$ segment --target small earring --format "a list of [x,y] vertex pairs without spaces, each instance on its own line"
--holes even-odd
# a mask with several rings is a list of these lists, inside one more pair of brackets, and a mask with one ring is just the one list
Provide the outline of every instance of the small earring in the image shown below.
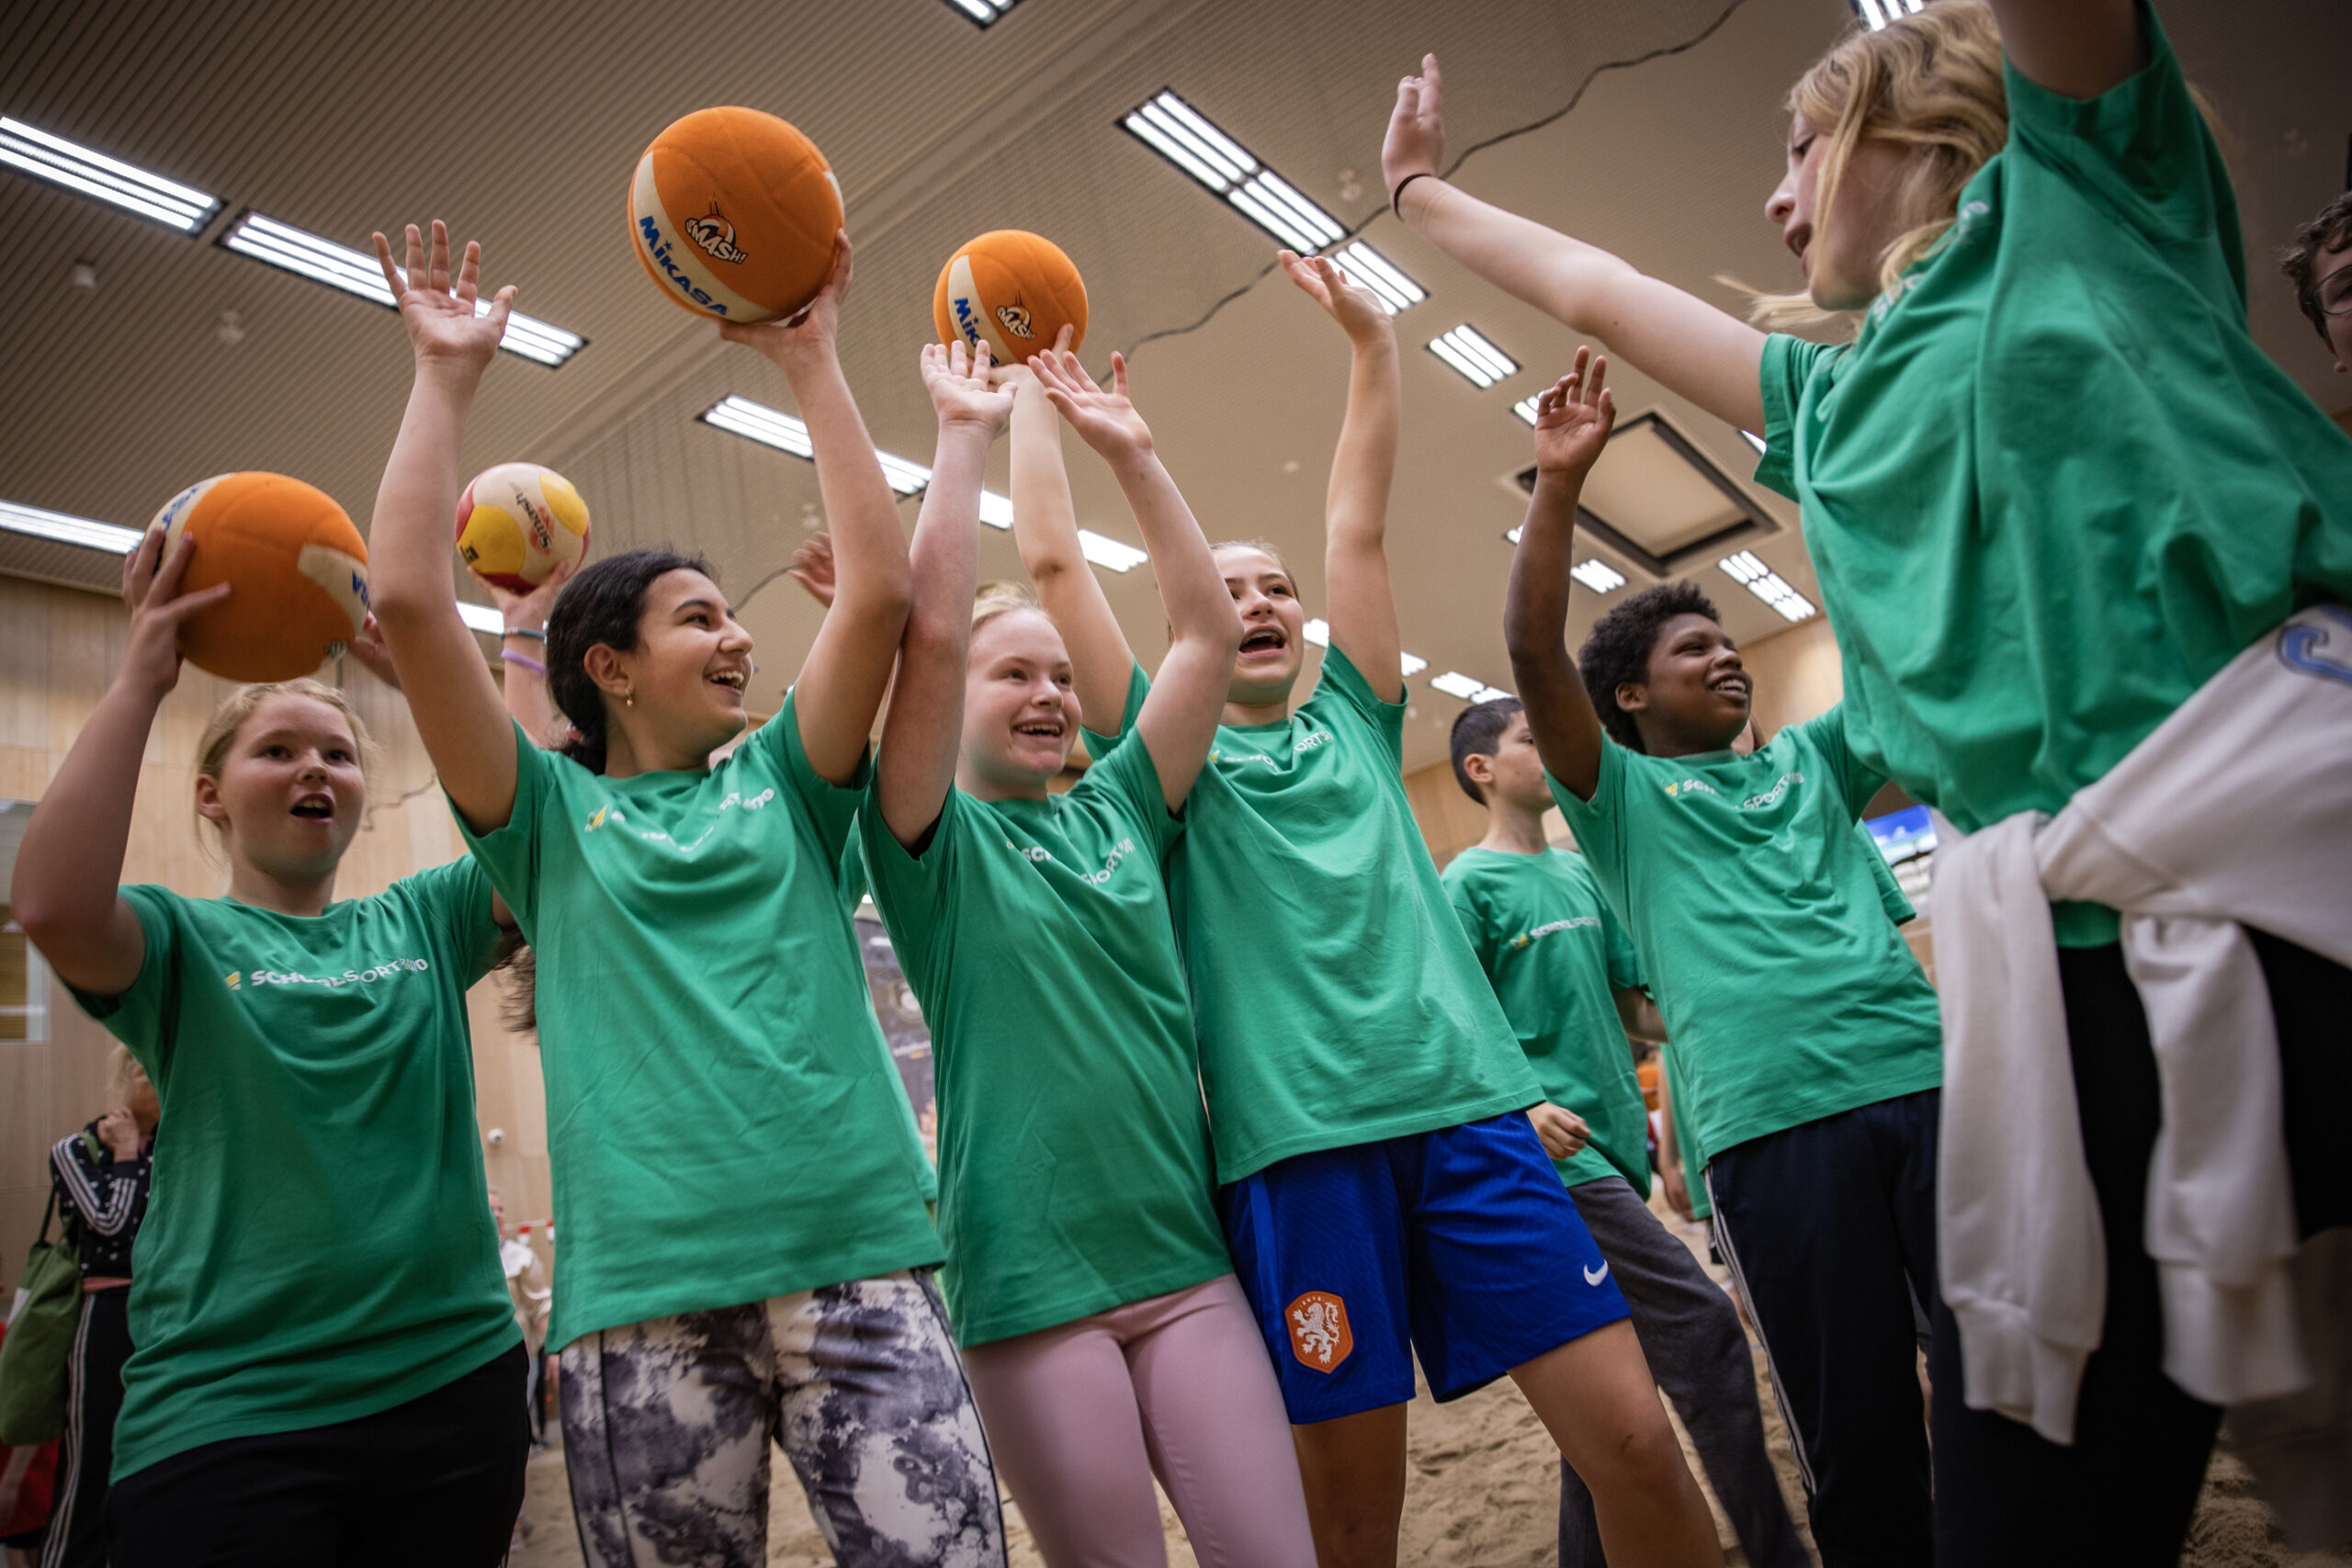
[[625,706],[633,708],[634,703],[633,692],[624,694],[624,699]]

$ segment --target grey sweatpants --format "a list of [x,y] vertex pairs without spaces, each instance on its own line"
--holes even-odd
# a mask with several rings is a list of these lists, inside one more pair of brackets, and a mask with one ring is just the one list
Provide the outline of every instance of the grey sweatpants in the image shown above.
[[[1811,1568],[1766,1453],[1756,1381],[1747,1343],[1730,1298],[1708,1278],[1686,1246],[1668,1231],[1623,1178],[1612,1176],[1570,1187],[1570,1195],[1624,1297],[1652,1376],[1688,1429],[1713,1489],[1729,1517],[1747,1562],[1756,1568]],[[1601,1568],[1605,1562],[1590,1495],[1582,1482],[1563,1461],[1558,1556],[1562,1568]]]

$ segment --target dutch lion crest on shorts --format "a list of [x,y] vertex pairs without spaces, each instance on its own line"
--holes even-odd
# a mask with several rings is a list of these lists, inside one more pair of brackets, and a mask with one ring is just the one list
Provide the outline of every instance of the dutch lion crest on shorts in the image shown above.
[[1352,1351],[1352,1337],[1343,1301],[1337,1294],[1313,1290],[1295,1297],[1284,1311],[1294,1357],[1308,1369],[1328,1373],[1336,1371]]

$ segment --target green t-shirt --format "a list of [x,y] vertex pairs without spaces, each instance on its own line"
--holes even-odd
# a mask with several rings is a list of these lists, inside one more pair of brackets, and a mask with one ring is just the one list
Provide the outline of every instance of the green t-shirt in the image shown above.
[[[1856,742],[1873,764],[1969,831],[2029,807],[2053,814],[2118,761],[2244,647],[2314,600],[2352,601],[2352,444],[2248,335],[2242,235],[2227,172],[2160,28],[2142,6],[2150,64],[2096,100],[2070,101],[2008,72],[2009,141],[1964,187],[1951,241],[1870,311],[1853,345],[1824,346],[1774,335],[1762,361],[1768,448],[1756,477],[1796,500],[1841,652]],[[2060,905],[2059,941],[2072,946],[2115,941],[2112,911]]]
[[1613,992],[1642,984],[1631,941],[1611,913],[1582,854],[1556,848],[1530,855],[1472,847],[1456,855],[1442,876],[1457,915],[1548,1100],[1578,1113],[1590,1126],[1590,1142],[1577,1156],[1554,1162],[1567,1186],[1620,1174],[1645,1198],[1649,1190],[1646,1109]]
[[[1282,724],[1221,728],[1187,806],[1188,829],[1171,859],[1171,900],[1186,963],[1220,1181],[1233,1182],[1284,1157],[1466,1123],[1536,1104],[1543,1093],[1460,928],[1408,807],[1401,778],[1403,705],[1381,702],[1336,644],[1327,649],[1315,693]],[[1130,729],[1148,682],[1136,670],[1118,736]],[[1116,747],[1116,736],[1090,732],[1090,749]]]
[[1727,750],[1666,759],[1604,743],[1598,788],[1589,803],[1553,780],[1553,792],[1613,908],[1624,919],[1662,1014],[1679,1072],[1671,1086],[1703,1164],[1737,1143],[1852,1109],[1939,1086],[1941,1075],[1938,999],[1888,914],[1857,814],[1883,782],[1849,752],[1843,705],[1781,732],[1745,758]]
[[75,997],[141,1064],[160,1097],[151,1206],[134,1247],[130,1357],[112,1452],[117,1482],[184,1450],[229,1438],[302,1430],[374,1415],[443,1387],[520,1343],[491,1219],[480,1146],[465,990],[488,969],[497,940],[487,879],[465,859],[304,918],[142,885],[121,888],[144,933],[145,957],[131,987],[116,997]]
[[718,1308],[940,1261],[942,1250],[922,1202],[921,1149],[877,1022],[837,877],[868,767],[846,788],[820,777],[804,754],[790,694],[782,711],[713,767],[610,779],[517,736],[517,785],[511,820],[487,834],[459,824],[537,953],[537,1007],[558,1231],[550,1349],[591,1332],[694,1310]]
[[1147,745],[1136,739],[1095,763],[1066,795],[986,802],[952,788],[922,853],[911,856],[888,831],[870,795],[860,829],[875,896],[932,1032],[940,1117],[940,1229],[949,1254],[942,1280],[959,1340],[968,1346],[1034,1331],[1216,1278],[1232,1269],[1213,1206],[1214,1181],[1184,978],[1169,911],[1162,863],[1179,836]]

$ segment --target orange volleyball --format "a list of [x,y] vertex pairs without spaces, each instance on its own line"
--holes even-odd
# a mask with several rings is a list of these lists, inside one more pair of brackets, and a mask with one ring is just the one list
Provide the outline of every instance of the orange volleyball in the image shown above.
[[1051,349],[1063,324],[1073,327],[1072,350],[1083,344],[1089,305],[1082,278],[1069,256],[1054,243],[1028,231],[1006,230],[985,232],[957,249],[943,266],[934,291],[934,323],[943,343],[963,342],[974,351],[985,340],[996,364],[1019,364],[1036,352]]
[[360,634],[368,612],[366,545],[344,509],[322,491],[300,480],[274,473],[249,471],[216,476],[183,491],[158,513],[151,526],[164,528],[166,555],[185,536],[195,540],[181,588],[189,593],[225,581],[232,586],[228,598],[187,618],[179,631],[179,649],[191,662],[217,676],[241,682],[276,682],[308,674],[343,653]]
[[783,119],[755,109],[728,107],[702,109],[673,122],[649,146],[637,165],[628,200],[632,243],[640,263],[667,297],[690,310],[714,320],[756,322],[792,316],[812,300],[828,277],[843,213],[839,186],[825,158],[808,138]]

